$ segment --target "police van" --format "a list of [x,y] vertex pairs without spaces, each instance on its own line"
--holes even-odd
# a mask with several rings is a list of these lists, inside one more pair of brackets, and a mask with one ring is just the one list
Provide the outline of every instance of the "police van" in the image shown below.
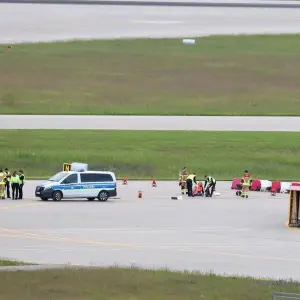
[[45,201],[52,198],[55,201],[59,201],[62,199],[66,199],[87,198],[90,202],[96,198],[100,201],[107,201],[111,197],[117,196],[117,188],[116,177],[113,172],[99,171],[62,171],[53,176],[44,183],[36,187],[35,196]]

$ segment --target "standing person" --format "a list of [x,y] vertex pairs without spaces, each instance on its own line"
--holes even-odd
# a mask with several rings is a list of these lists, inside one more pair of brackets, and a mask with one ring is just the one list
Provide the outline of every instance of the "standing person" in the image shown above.
[[6,194],[7,198],[11,198],[10,195],[10,181],[11,175],[8,169],[9,168],[5,168],[6,182],[5,180]]
[[25,176],[22,169],[21,171],[20,169],[19,174],[19,199],[23,199],[23,189],[25,178]]
[[197,184],[196,177],[196,173],[191,173],[187,178],[186,183],[188,192],[188,196],[190,197],[193,196],[192,190],[193,188],[193,181],[196,185]]
[[241,177],[242,192],[241,197],[246,198],[248,198],[249,194],[249,189],[252,183],[252,179],[251,179],[250,175],[246,169],[242,178]]
[[19,176],[18,176],[16,171],[14,171],[11,177],[12,196],[13,201],[14,200],[18,199],[19,189]]
[[180,171],[179,176],[179,185],[181,188],[181,193],[183,194],[187,194],[187,186],[186,182],[188,174],[187,172],[187,168],[185,167]]
[[5,199],[5,174],[1,168],[0,171],[0,199]]
[[215,190],[216,182],[215,178],[211,177],[212,176],[205,175],[205,182],[204,189],[205,189],[207,184],[208,184],[207,189],[206,188],[205,193],[208,197],[212,197],[213,193]]

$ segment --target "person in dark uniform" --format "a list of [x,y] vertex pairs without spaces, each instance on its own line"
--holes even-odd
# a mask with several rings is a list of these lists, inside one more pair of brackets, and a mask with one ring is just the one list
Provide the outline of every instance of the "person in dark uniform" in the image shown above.
[[193,186],[193,181],[196,185],[197,183],[196,179],[196,175],[195,173],[191,173],[187,178],[186,182],[187,184],[188,195],[189,197],[193,196],[192,190]]
[[25,178],[24,174],[22,170],[20,170],[19,173],[19,199],[23,199],[23,189]]

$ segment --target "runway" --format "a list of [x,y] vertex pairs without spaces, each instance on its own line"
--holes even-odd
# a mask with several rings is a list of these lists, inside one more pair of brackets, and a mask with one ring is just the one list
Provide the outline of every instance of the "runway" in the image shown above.
[[269,1],[265,0],[251,1],[252,0],[237,1],[219,0],[221,1],[210,0],[206,1],[200,0],[189,1],[175,0],[167,0],[163,1],[159,0],[0,0],[0,3],[28,4],[51,4],[82,5],[115,5],[132,6],[162,6],[191,7],[238,7],[261,8],[300,8],[300,5],[298,1],[277,0]]
[[[128,182],[128,187],[118,183],[118,199],[113,199],[105,203],[82,201],[43,202],[34,200],[34,189],[38,182],[26,182],[25,194],[28,199],[23,201],[1,200],[0,205],[1,222],[0,229],[1,255],[8,258],[38,262],[44,264],[64,264],[69,263],[88,266],[111,265],[115,264],[126,266],[134,264],[141,267],[158,268],[167,267],[171,269],[213,271],[219,274],[239,274],[280,278],[291,277],[300,281],[299,271],[300,263],[298,248],[300,237],[299,233],[286,228],[288,196],[283,194],[271,197],[269,193],[253,192],[247,201],[235,196],[234,191],[230,191],[230,183],[218,182],[217,189],[221,196],[212,198],[185,198],[181,200],[170,200],[171,196],[178,195],[179,190],[176,182],[158,182],[158,188],[151,187],[149,182]],[[137,199],[137,193],[140,188],[143,192],[143,199]]]
[[99,39],[131,38],[198,37],[211,35],[244,34],[266,34],[299,33],[300,29],[300,9],[292,8],[258,8],[204,7],[164,7],[146,6],[74,5],[42,4],[44,5],[29,4],[0,3],[0,44],[31,42],[44,42],[80,39],[84,40]]
[[197,116],[193,117],[185,116],[54,116],[44,115],[40,116],[28,115],[0,115],[0,129],[60,129],[99,130],[193,130],[197,131],[201,130],[210,131],[271,131],[296,132],[300,132],[300,117],[208,117],[201,117]]

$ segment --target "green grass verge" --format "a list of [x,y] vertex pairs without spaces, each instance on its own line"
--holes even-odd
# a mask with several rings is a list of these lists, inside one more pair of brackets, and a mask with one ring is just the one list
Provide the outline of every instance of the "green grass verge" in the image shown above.
[[280,291],[300,293],[300,287],[299,283],[290,281],[281,281],[261,280],[250,278],[229,277],[227,278],[209,274],[191,273],[186,272],[184,273],[165,271],[141,270],[133,268],[129,269],[113,268],[104,268],[102,269],[71,269],[38,271],[0,272],[1,291],[0,300],[13,300],[17,299],[28,300],[53,299],[60,300],[72,299],[73,300],[107,300],[178,300],[187,299],[194,300],[199,299],[246,300],[268,300],[272,299],[272,291]]
[[19,266],[32,265],[31,263],[27,263],[20,261],[15,260],[3,259],[4,258],[0,259],[0,267],[7,266]]
[[89,164],[89,168],[94,170],[107,169],[115,171],[118,177],[139,178],[177,179],[179,170],[186,165],[189,171],[196,171],[200,179],[208,172],[219,180],[231,179],[238,176],[247,168],[256,177],[270,179],[288,179],[295,180],[299,179],[300,143],[300,133],[262,132],[211,132],[127,131],[46,130],[0,130],[0,148],[5,159],[2,163],[3,168],[8,167],[12,170],[22,168],[29,177],[49,176],[61,170],[63,162],[85,162]]
[[300,115],[300,103],[299,99],[300,89],[300,39],[298,35],[267,36],[235,36],[207,37],[198,39],[196,45],[183,45],[180,39],[159,39],[99,41],[20,45],[16,45],[10,50],[3,47],[0,51],[0,80],[1,84],[0,97],[1,113],[10,114],[120,114],[165,115]]

